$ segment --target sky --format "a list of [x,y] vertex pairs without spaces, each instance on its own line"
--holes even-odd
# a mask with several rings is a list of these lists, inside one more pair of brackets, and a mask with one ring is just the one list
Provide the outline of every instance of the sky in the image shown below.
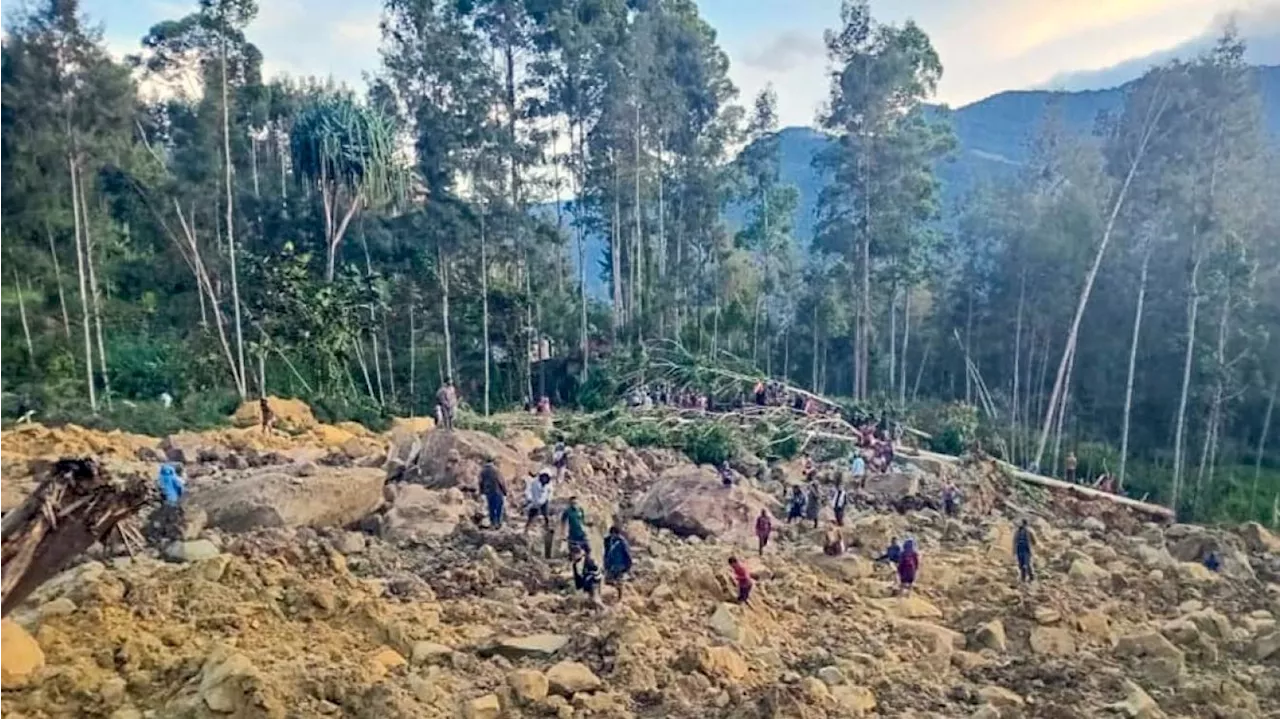
[[[1042,88],[1072,90],[1109,87],[1134,78],[1156,61],[1193,54],[1211,42],[1230,17],[1251,44],[1250,62],[1280,65],[1280,0],[870,0],[874,17],[882,22],[899,23],[912,19],[928,33],[945,66],[936,101],[959,107],[1005,90]],[[745,102],[769,83],[778,94],[780,123],[784,125],[811,125],[827,95],[828,81],[822,34],[839,21],[839,0],[699,0],[700,12],[717,31],[719,42],[731,59],[731,75]],[[260,12],[248,34],[264,53],[264,73],[329,77],[357,88],[378,68],[380,0],[259,0]],[[136,51],[139,39],[155,21],[183,16],[195,8],[195,0],[81,0],[85,13],[104,27],[109,48],[121,55]]]

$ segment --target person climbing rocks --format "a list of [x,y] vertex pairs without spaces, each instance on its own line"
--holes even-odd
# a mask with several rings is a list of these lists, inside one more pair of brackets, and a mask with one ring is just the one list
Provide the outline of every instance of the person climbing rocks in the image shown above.
[[850,470],[856,487],[860,488],[865,488],[866,476],[866,463],[860,451],[855,449],[850,465]]
[[944,486],[942,490],[942,501],[945,515],[949,517],[957,516],[958,512],[960,495],[959,490],[953,481],[948,481]]
[[842,486],[841,480],[837,478],[832,492],[831,503],[835,516],[835,521],[837,526],[843,526],[848,497],[846,490]]
[[791,493],[788,503],[788,510],[787,523],[790,524],[793,520],[800,519],[804,516],[805,504],[805,498],[801,487],[797,485],[792,487]]
[[185,493],[185,484],[172,464],[166,463],[161,465],[157,480],[158,487],[166,506],[175,507],[179,505]]
[[766,385],[762,379],[755,384],[753,392],[757,406],[764,406],[767,402],[767,394]]
[[621,601],[623,590],[623,584],[632,567],[632,560],[629,546],[619,527],[615,524],[610,529],[604,541],[604,569],[606,582],[617,587],[618,600]]
[[578,552],[589,553],[588,538],[587,539],[585,512],[578,503],[576,496],[571,496],[567,506],[560,516],[560,525],[567,528],[567,541],[570,557],[576,557]]
[[552,453],[552,458],[556,473],[556,481],[558,482],[562,480],[567,467],[568,453],[568,449],[563,441],[558,441],[555,446]]
[[821,497],[819,485],[815,482],[809,486],[806,497],[805,518],[813,523],[814,530],[818,528],[819,519],[821,504]]
[[891,563],[895,565],[898,563],[901,557],[902,549],[896,537],[892,537],[890,543],[883,554],[878,557],[873,561],[876,563]]
[[[601,581],[601,573],[598,565],[591,554],[588,546],[581,556],[572,560],[572,566],[575,588],[587,594],[590,599],[597,605],[601,604],[599,593]],[[579,568],[579,559],[581,563],[581,568]]]
[[458,401],[457,393],[452,381],[451,377],[445,377],[443,384],[436,393],[437,410],[442,428],[446,430],[453,430],[454,422]]
[[261,431],[264,433],[271,431],[274,427],[276,419],[266,396],[262,396],[259,400],[261,427]]
[[1220,572],[1221,568],[1221,561],[1217,552],[1210,551],[1203,560],[1203,564],[1206,568],[1215,573]]
[[550,470],[545,468],[539,471],[538,476],[527,483],[525,491],[525,507],[527,519],[525,530],[526,534],[538,517],[542,516],[544,528],[550,527],[549,512],[549,504],[553,494],[552,475]]
[[1014,547],[1020,575],[1020,582],[1034,582],[1034,571],[1032,557],[1032,552],[1035,545],[1034,536],[1029,527],[1027,518],[1023,518],[1020,522],[1019,526],[1014,535]]
[[758,553],[762,558],[764,550],[768,543],[773,530],[772,518],[769,514],[767,509],[762,508],[756,520],[755,527],[755,531],[758,541]]
[[720,464],[718,471],[722,484],[726,488],[732,488],[735,484],[732,470],[727,460]]
[[505,503],[508,492],[507,487],[492,457],[486,457],[485,462],[481,469],[479,481],[479,489],[486,502],[489,525],[491,529],[500,529],[504,519]]
[[917,551],[914,538],[907,538],[903,545],[901,554],[897,563],[897,570],[900,588],[900,592],[905,595],[911,592],[920,564],[920,557]]
[[745,604],[749,602],[750,595],[754,585],[754,582],[746,566],[736,557],[730,557],[728,562],[731,569],[734,582],[737,588],[737,602],[741,604]]
[[823,553],[828,556],[840,556],[844,554],[845,546],[843,535],[838,525],[834,523],[824,532],[823,543]]
[[1078,461],[1074,452],[1068,452],[1064,461],[1065,477],[1065,481],[1072,483],[1076,483],[1076,473]]

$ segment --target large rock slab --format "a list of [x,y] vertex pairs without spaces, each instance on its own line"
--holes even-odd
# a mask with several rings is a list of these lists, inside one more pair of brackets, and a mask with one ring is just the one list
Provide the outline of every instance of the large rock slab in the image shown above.
[[[416,484],[395,483],[387,486],[385,493],[388,506],[380,526],[380,532],[383,538],[393,541],[420,540],[429,537],[445,536],[453,532],[457,525],[477,509],[475,503],[468,500],[460,489],[434,490]],[[518,504],[514,511],[519,512]],[[509,506],[508,512],[513,511]]]
[[534,467],[533,463],[524,455],[500,439],[482,432],[466,430],[434,430],[421,434],[397,434],[389,451],[385,469],[387,481],[417,483],[436,490],[457,487],[475,488],[478,484],[479,472],[486,459],[492,458],[508,485],[519,484],[515,480],[528,474]]
[[571,696],[580,692],[595,691],[604,685],[601,679],[594,674],[590,668],[580,662],[570,661],[561,661],[547,670],[546,677],[551,692],[564,696]]
[[318,467],[311,475],[303,477],[271,471],[258,471],[242,474],[227,481],[198,484],[191,490],[189,503],[207,512],[209,525],[230,532],[243,532],[263,527],[342,526],[358,521],[378,508],[383,502],[383,472],[379,469]]
[[534,658],[545,658],[553,656],[563,648],[569,641],[569,637],[565,635],[553,634],[536,634],[522,637],[507,637],[499,639],[491,645],[483,649],[480,653],[487,656],[500,655],[510,659],[515,659],[527,657]]
[[774,500],[766,494],[742,485],[726,489],[714,469],[706,466],[683,466],[666,470],[639,500],[634,511],[635,516],[659,527],[667,529],[679,536],[750,538],[753,534],[755,520],[761,509],[773,504]]

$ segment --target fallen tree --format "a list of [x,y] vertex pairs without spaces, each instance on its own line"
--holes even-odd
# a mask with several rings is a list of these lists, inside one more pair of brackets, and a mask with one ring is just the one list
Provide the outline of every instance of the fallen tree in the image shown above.
[[4,516],[0,529],[3,577],[0,613],[7,614],[46,581],[65,568],[77,556],[121,526],[122,521],[132,516],[154,499],[154,490],[146,478],[139,475],[114,477],[93,459],[62,459],[48,466],[45,477],[25,502]]

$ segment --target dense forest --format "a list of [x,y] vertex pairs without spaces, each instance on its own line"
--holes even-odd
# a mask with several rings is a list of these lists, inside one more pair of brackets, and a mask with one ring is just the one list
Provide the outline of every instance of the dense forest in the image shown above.
[[1280,375],[1280,161],[1240,39],[1228,31],[1210,53],[1152,68],[1083,134],[1049,110],[1020,166],[1001,176],[969,183],[960,199],[945,203],[939,170],[957,149],[948,114],[929,104],[944,65],[919,26],[877,23],[864,0],[846,0],[827,35],[831,94],[815,123],[827,138],[812,168],[823,183],[812,214],[797,222],[798,189],[782,181],[774,94],[738,98],[726,57],[693,0],[384,0],[380,64],[357,90],[310,78],[263,78],[263,55],[245,36],[257,10],[254,0],[200,0],[189,15],[155,24],[130,58],[114,59],[74,0],[42,0],[6,17],[3,63],[4,416],[166,430],[220,418],[240,400],[266,393],[303,397],[334,420],[429,412],[436,387],[451,375],[473,411],[487,415],[545,393],[570,406],[603,387],[612,360],[664,342],[820,392],[921,415],[967,411],[982,424],[987,450],[1050,473],[1073,451],[1088,475],[1109,470],[1134,489],[1204,518],[1272,518],[1280,486],[1274,407]]

